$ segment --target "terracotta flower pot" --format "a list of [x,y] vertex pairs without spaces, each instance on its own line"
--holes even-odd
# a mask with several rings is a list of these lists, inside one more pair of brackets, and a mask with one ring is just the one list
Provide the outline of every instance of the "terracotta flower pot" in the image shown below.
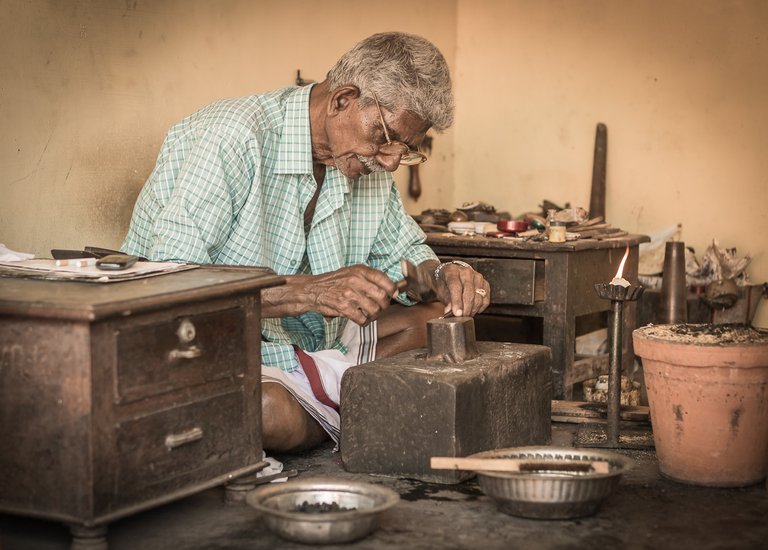
[[633,337],[635,353],[641,357],[648,396],[654,440],[662,474],[677,481],[710,486],[734,487],[756,483],[765,478],[768,467],[768,330],[739,325],[695,325],[679,324],[650,326],[634,330]]

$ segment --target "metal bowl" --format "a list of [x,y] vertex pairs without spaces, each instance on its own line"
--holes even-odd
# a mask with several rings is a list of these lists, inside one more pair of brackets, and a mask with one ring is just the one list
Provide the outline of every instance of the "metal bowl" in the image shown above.
[[601,450],[545,447],[519,447],[482,452],[470,456],[478,458],[505,458],[528,459],[544,465],[549,461],[605,461],[609,464],[608,473],[587,472],[583,470],[563,471],[541,469],[535,472],[477,472],[479,484],[485,493],[495,500],[501,511],[516,516],[539,519],[567,519],[590,516],[596,513],[604,500],[614,491],[620,480],[621,474],[632,467],[632,460],[619,454]]
[[[288,540],[310,544],[328,544],[350,542],[363,538],[379,527],[381,513],[398,503],[400,497],[395,491],[382,486],[359,482],[322,479],[308,479],[268,485],[251,492],[246,497],[247,503],[261,513],[270,531]],[[334,505],[348,510],[334,511],[302,511],[309,506],[328,507]]]

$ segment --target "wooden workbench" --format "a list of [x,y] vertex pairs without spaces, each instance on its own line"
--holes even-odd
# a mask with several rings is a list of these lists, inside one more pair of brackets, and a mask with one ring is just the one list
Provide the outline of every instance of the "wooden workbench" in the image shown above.
[[[486,316],[540,318],[542,323],[541,339],[540,343],[552,348],[554,393],[556,398],[571,399],[573,384],[594,377],[608,367],[607,357],[578,360],[575,353],[578,318],[610,311],[610,302],[599,298],[594,289],[595,283],[609,283],[614,276],[627,247],[630,253],[622,275],[631,282],[637,284],[638,258],[638,244],[651,240],[645,235],[632,235],[611,239],[585,239],[561,243],[537,242],[474,236],[461,236],[443,233],[428,233],[427,242],[443,261],[459,259],[467,262],[484,275],[491,285],[491,304],[485,312]],[[622,363],[627,367],[633,360],[631,333],[636,323],[636,304],[629,302],[624,305],[623,330],[624,350]],[[505,335],[496,333],[490,339],[508,339]],[[486,333],[480,328],[477,339],[483,339]]]

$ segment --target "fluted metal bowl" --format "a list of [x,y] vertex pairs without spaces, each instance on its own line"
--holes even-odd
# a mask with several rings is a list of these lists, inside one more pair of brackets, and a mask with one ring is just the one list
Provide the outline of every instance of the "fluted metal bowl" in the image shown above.
[[[481,489],[496,502],[500,510],[514,516],[539,519],[567,519],[590,516],[596,513],[605,499],[615,490],[623,473],[632,467],[633,461],[625,456],[602,450],[544,447],[518,447],[481,452],[470,456],[476,458],[510,458],[531,460],[545,467],[533,472],[494,472],[490,471],[476,472]],[[569,471],[547,470],[546,465],[547,461],[608,461],[608,473],[599,473],[580,470]]]
[[[385,487],[366,483],[323,478],[292,481],[264,486],[248,494],[246,498],[247,503],[261,513],[269,530],[285,539],[308,544],[330,544],[350,542],[363,538],[379,527],[381,514],[396,504],[400,497],[395,491]],[[307,506],[329,508],[337,504],[341,511],[306,511]]]

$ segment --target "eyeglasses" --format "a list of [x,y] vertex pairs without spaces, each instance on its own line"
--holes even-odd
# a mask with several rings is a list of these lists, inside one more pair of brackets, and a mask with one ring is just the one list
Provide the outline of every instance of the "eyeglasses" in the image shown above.
[[[428,158],[427,156],[419,151],[412,149],[405,143],[391,140],[388,129],[384,120],[382,111],[376,95],[372,92],[373,97],[377,107],[382,127],[384,132],[388,147],[394,146],[401,149],[404,148],[405,152],[399,153],[401,156],[400,161],[400,165],[409,165],[407,166],[417,165],[426,162]],[[398,154],[397,152],[389,153],[385,151],[381,151],[385,154]]]

